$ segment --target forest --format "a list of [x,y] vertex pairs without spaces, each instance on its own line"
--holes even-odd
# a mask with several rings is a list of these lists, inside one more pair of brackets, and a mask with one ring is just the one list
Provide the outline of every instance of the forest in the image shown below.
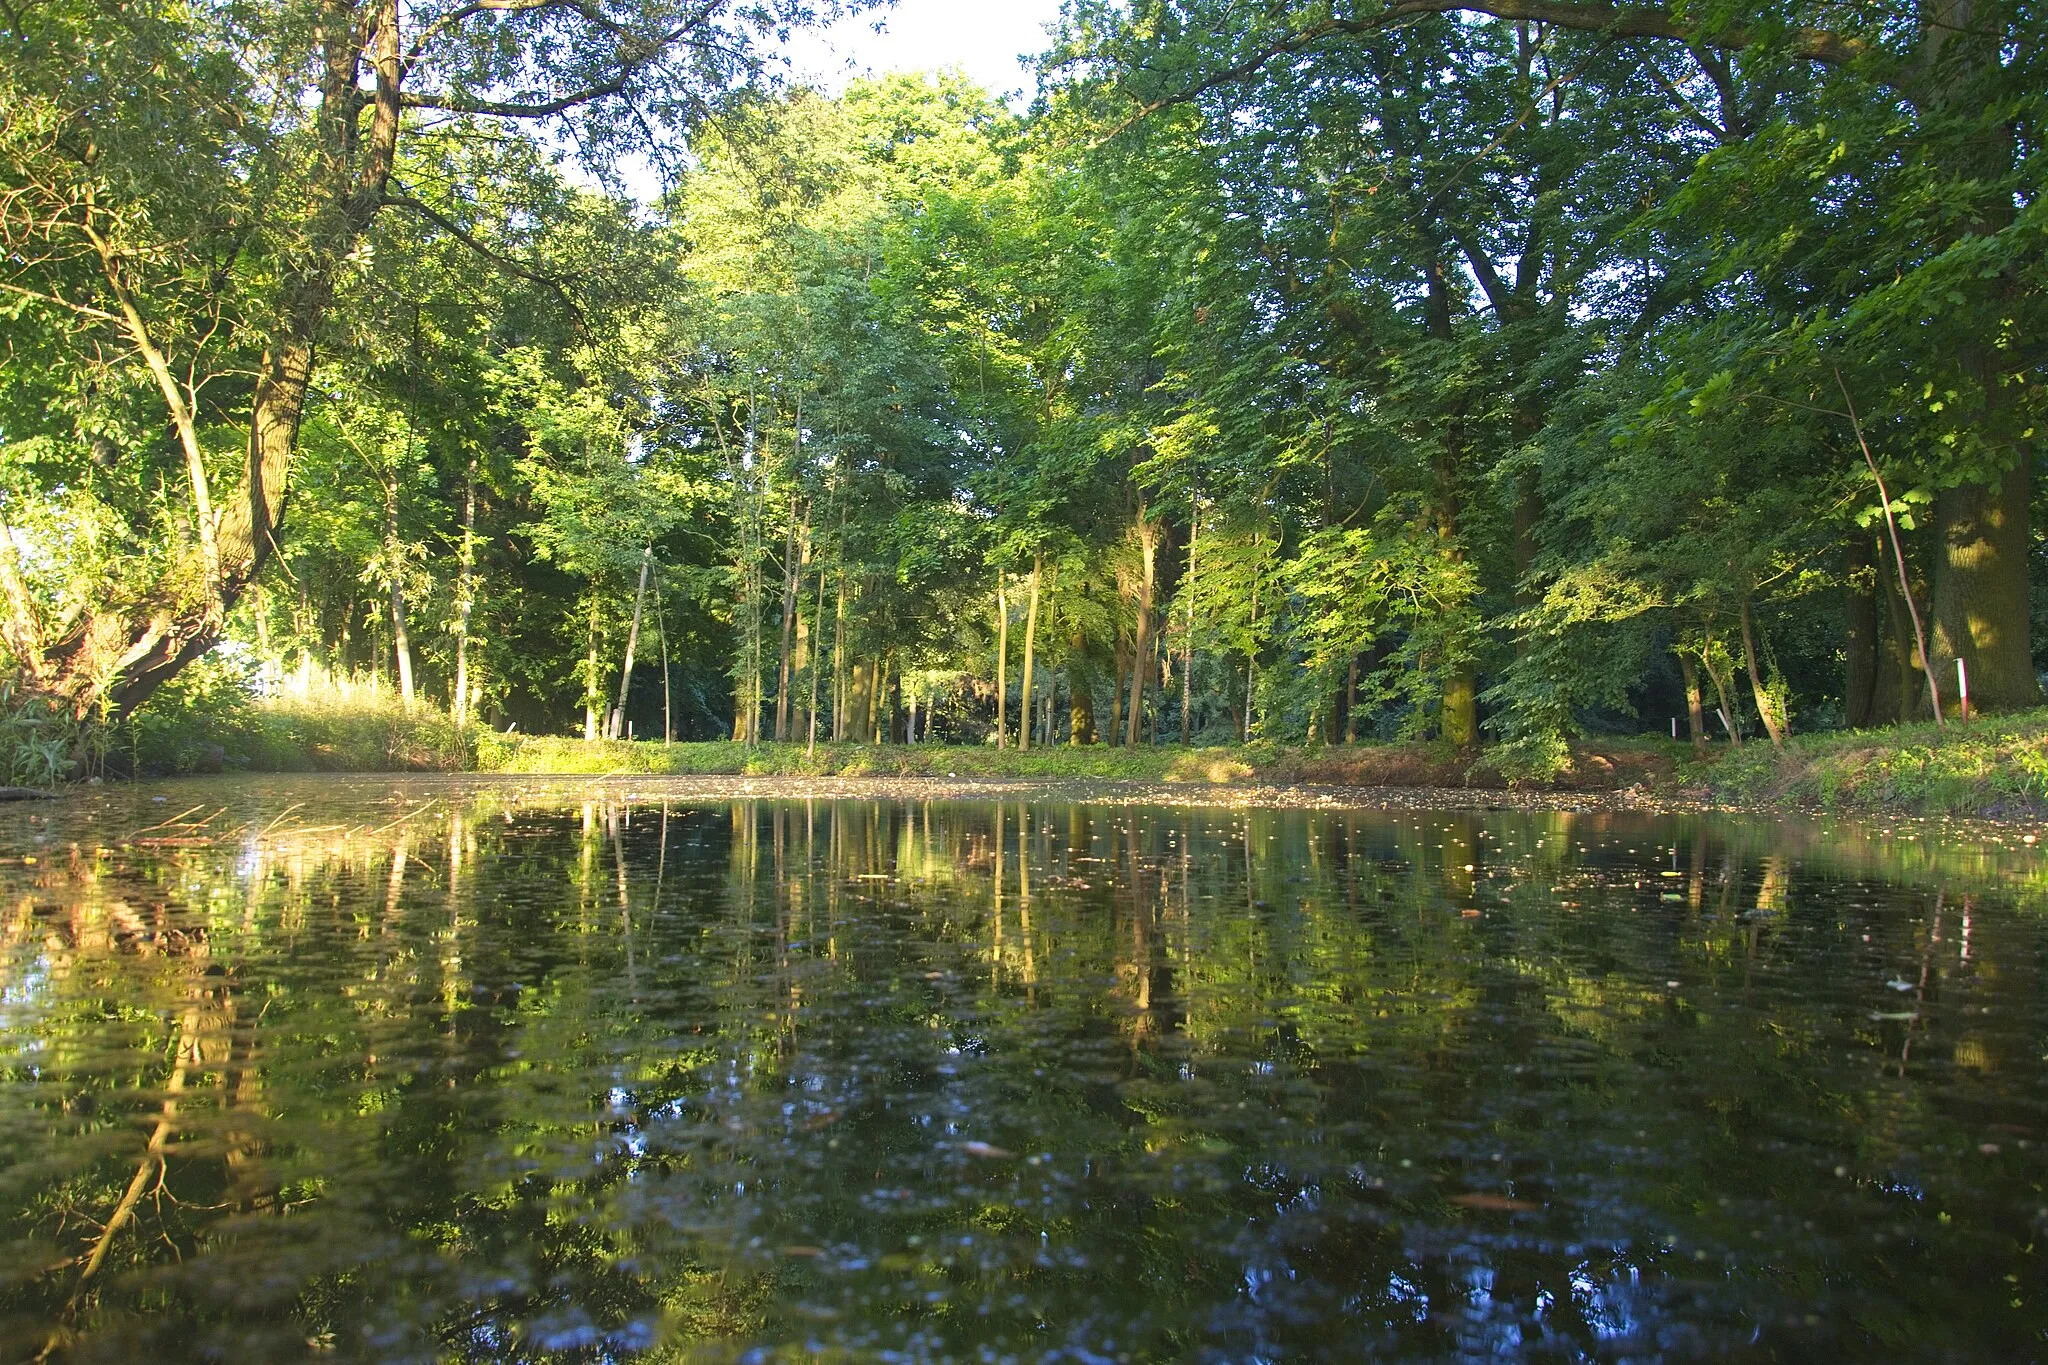
[[2048,516],[2034,514],[2044,401],[2044,18],[2017,0],[1612,6],[1597,0],[1067,0],[1027,107],[942,70],[814,89],[787,75],[785,40],[852,7],[813,0],[291,0],[252,5],[9,0],[0,13],[0,640],[12,730],[79,743],[162,709],[379,700],[474,728],[604,739],[1060,746],[1434,740],[1540,776],[1581,736],[1651,732],[1723,743],[2038,706],[2048,654]]

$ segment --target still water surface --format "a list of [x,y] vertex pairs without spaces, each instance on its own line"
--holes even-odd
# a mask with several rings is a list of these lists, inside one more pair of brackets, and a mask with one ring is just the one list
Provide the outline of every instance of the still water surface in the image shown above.
[[2027,1360],[2048,1357],[2048,886],[2039,852],[2011,838],[1693,817],[1500,812],[1264,811],[981,801],[730,801],[637,788],[354,780],[143,787],[0,816],[0,1359],[6,1360],[1157,1360],[1482,1359]]

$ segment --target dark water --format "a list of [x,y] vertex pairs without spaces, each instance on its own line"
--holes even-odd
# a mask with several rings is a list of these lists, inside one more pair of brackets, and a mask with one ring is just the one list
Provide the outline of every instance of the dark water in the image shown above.
[[314,782],[161,788],[0,815],[0,1105],[0,1360],[1139,1360],[1483,1359],[2026,1360],[2048,1357],[2048,882],[2036,847],[1945,833],[1622,815],[1185,810],[1044,804],[663,800],[623,791]]

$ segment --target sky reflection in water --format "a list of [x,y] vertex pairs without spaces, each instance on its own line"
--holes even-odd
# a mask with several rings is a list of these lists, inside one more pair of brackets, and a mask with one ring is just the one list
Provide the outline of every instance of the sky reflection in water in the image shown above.
[[2048,1029],[2040,859],[2032,850],[1703,817],[1204,809],[951,802],[704,802],[604,789],[316,781],[145,789],[3,818],[0,904],[0,1359],[380,1359],[1200,1359],[2034,1359],[2048,1352],[2040,1244],[2048,1233]]

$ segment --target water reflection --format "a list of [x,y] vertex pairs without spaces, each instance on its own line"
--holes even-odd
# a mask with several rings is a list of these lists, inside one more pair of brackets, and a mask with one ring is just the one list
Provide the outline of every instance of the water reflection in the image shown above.
[[985,1359],[1638,1358],[2026,1358],[2041,1355],[2048,1014],[2033,867],[1989,848],[1942,856],[1870,831],[1810,833],[1691,817],[1195,810],[1047,804],[696,801],[464,788],[304,784],[183,811],[142,794],[11,826],[0,904],[0,1357],[79,1359]]

